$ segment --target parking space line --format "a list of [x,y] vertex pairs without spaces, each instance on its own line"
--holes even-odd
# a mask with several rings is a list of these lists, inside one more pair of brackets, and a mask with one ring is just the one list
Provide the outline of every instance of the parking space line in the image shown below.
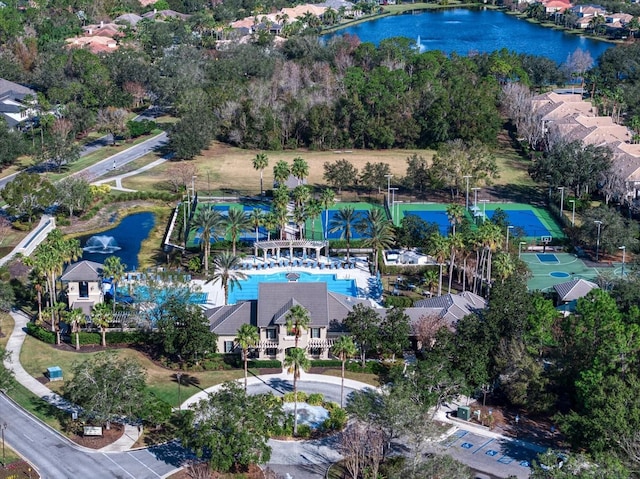
[[495,440],[496,439],[491,439],[486,442],[478,447],[477,449],[472,452],[472,454],[475,454],[489,444]]
[[444,442],[441,444],[447,448],[451,447],[463,437],[468,434],[468,431],[464,430],[461,430],[457,431]]

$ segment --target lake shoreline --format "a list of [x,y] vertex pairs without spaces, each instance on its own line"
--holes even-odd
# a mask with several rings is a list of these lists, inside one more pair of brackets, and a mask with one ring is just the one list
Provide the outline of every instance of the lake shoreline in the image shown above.
[[605,43],[612,45],[621,45],[629,42],[622,40],[617,40],[586,34],[585,30],[579,29],[571,29],[547,22],[542,22],[528,17],[522,13],[517,11],[513,11],[500,7],[492,5],[479,5],[476,3],[468,3],[463,2],[459,3],[443,5],[426,3],[418,3],[407,5],[389,5],[381,7],[381,12],[369,15],[326,28],[318,35],[323,36],[335,34],[343,30],[371,21],[393,16],[405,15],[411,12],[421,13],[445,10],[461,9],[478,10],[489,10],[503,13],[503,14],[523,20],[532,25],[536,25],[549,30],[561,32],[577,37]]

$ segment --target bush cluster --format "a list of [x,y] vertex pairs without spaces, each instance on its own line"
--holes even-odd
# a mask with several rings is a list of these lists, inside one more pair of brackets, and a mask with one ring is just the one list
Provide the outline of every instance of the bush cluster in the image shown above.
[[401,308],[412,307],[413,301],[410,297],[404,296],[387,296],[385,299],[385,306],[388,307],[403,307]]
[[340,360],[311,360],[311,367],[333,368],[337,367],[341,367],[341,363],[342,364]]
[[27,334],[28,334],[41,341],[50,344],[55,344],[56,340],[56,334],[46,329],[41,326],[31,322],[27,323]]

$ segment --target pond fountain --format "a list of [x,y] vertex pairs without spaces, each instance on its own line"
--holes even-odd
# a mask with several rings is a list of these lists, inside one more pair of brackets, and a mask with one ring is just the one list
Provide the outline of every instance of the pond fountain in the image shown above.
[[[297,402],[297,418],[299,424],[306,424],[315,429],[321,427],[325,420],[329,418],[329,414],[328,410],[321,406],[313,406],[305,402]],[[294,403],[283,403],[283,409],[285,413],[293,416],[294,408]]]
[[91,237],[87,240],[86,245],[83,247],[83,251],[91,253],[104,254],[111,254],[121,249],[113,236],[100,235],[96,235]]

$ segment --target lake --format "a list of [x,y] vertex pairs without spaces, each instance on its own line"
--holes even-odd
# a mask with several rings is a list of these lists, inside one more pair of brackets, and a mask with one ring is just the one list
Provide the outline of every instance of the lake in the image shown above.
[[141,242],[147,238],[155,223],[155,218],[152,212],[141,212],[124,217],[120,223],[113,228],[94,235],[88,235],[79,238],[83,252],[82,259],[103,263],[108,256],[117,256],[127,266],[127,270],[135,270],[138,266],[138,255],[140,251]]
[[377,44],[384,39],[399,36],[408,37],[416,41],[420,40],[421,51],[432,50],[439,50],[448,54],[454,52],[463,55],[473,52],[490,52],[504,48],[519,53],[526,53],[548,57],[560,64],[566,61],[568,55],[578,48],[589,51],[594,60],[614,44],[585,38],[540,26],[496,10],[452,8],[432,11],[427,11],[389,16],[361,23],[326,36],[326,38],[347,33],[359,37],[361,41]]

